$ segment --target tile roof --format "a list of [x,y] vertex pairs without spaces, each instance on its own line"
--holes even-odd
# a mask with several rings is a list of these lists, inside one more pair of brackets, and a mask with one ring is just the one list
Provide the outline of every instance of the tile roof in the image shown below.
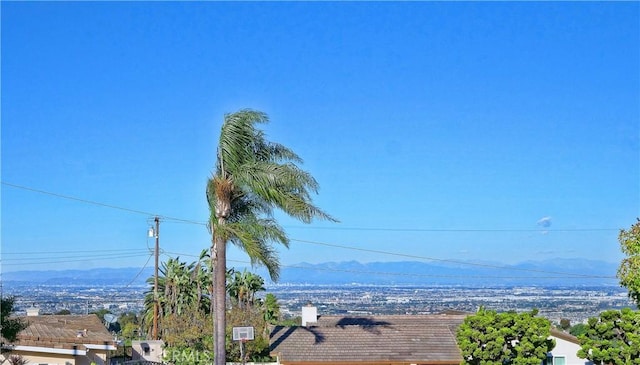
[[28,346],[47,347],[65,349],[72,349],[74,348],[83,349],[85,344],[98,345],[115,345],[114,338],[108,331],[95,314],[89,315],[46,315],[21,317],[24,321],[28,323],[28,327],[18,334],[18,341],[14,344],[22,346]]
[[564,340],[570,342],[577,344],[580,344],[580,340],[577,337],[570,334],[554,328],[551,328],[550,333],[550,335]]
[[459,364],[462,359],[455,339],[455,331],[467,315],[392,315],[388,316],[320,316],[318,322],[306,327],[274,327],[270,336],[270,353],[278,356],[281,364],[328,363],[354,364],[377,363],[410,364]]

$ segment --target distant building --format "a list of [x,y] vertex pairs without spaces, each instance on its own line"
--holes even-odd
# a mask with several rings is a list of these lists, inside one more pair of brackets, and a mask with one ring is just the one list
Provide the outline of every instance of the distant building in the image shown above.
[[20,355],[30,364],[37,365],[49,364],[62,365],[89,365],[93,363],[100,365],[108,364],[109,351],[116,350],[116,342],[95,314],[89,315],[49,315],[43,316],[33,315],[21,318],[28,324],[27,328],[19,333],[17,341],[11,345],[12,352],[4,354],[5,356]]

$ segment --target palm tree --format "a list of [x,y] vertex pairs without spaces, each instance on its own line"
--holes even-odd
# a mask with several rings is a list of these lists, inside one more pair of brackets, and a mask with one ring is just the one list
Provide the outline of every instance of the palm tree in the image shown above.
[[265,297],[263,304],[262,302],[263,310],[263,315],[266,322],[270,324],[275,324],[279,318],[280,314],[280,308],[276,298],[274,294],[268,293]]
[[243,298],[245,294],[245,286],[243,282],[244,278],[241,272],[235,270],[232,268],[227,271],[226,285],[226,289],[233,306],[236,305],[240,308],[242,307]]
[[[206,255],[201,254],[199,261],[190,263],[181,262],[179,258],[170,258],[161,265],[158,280],[158,300],[159,306],[158,314],[161,322],[167,317],[173,315],[182,315],[195,307],[207,313],[210,309],[210,299],[207,295],[211,286],[211,277],[210,270],[207,265],[202,263]],[[143,322],[146,326],[153,321],[155,298],[153,288],[154,278],[150,277],[146,280],[150,287],[145,296],[145,310]]]
[[245,278],[244,282],[247,287],[247,291],[248,297],[246,298],[248,307],[254,305],[256,300],[255,295],[257,292],[265,290],[264,281],[262,277],[256,274],[249,272],[245,272]]
[[264,279],[258,275],[245,270],[241,272],[231,269],[227,271],[227,291],[231,300],[241,309],[245,307],[251,307],[255,301],[255,294],[260,291],[264,291]]
[[206,192],[210,213],[209,223],[212,234],[212,264],[214,268],[215,365],[225,365],[225,337],[226,257],[226,244],[230,242],[246,252],[253,264],[265,265],[274,282],[279,277],[279,261],[271,243],[276,242],[288,247],[289,241],[284,231],[273,218],[273,213],[276,208],[305,223],[309,223],[315,218],[335,220],[312,204],[310,192],[317,193],[318,184],[312,176],[295,165],[302,162],[299,156],[283,145],[266,140],[264,132],[256,128],[256,124],[269,122],[265,113],[251,110],[242,110],[235,113],[225,115],[220,134],[215,173],[208,179]]

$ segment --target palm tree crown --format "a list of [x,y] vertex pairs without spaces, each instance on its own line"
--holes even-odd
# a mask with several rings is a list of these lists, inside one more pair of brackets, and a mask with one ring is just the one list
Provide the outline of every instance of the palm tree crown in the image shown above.
[[210,226],[212,233],[212,260],[214,265],[216,332],[216,364],[222,364],[224,360],[224,337],[224,303],[226,271],[226,245],[229,241],[247,253],[253,265],[258,264],[265,266],[274,281],[278,279],[280,266],[276,251],[271,245],[275,242],[288,247],[289,241],[284,231],[273,218],[274,209],[279,209],[294,218],[309,224],[314,218],[336,221],[312,203],[311,193],[318,193],[318,183],[311,175],[298,167],[302,161],[300,157],[287,147],[267,140],[264,132],[255,126],[259,123],[268,123],[268,116],[260,111],[242,110],[225,116],[219,141],[215,174],[208,180],[206,194],[210,210]]

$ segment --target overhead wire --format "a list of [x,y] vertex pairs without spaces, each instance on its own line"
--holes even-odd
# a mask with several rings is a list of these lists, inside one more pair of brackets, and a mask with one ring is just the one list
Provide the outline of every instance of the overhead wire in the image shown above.
[[[567,279],[569,278],[574,279],[578,278],[591,279],[617,279],[611,276],[591,275],[585,275],[568,273],[548,272],[540,270],[522,270],[525,271],[530,271],[539,273],[556,274],[556,276],[511,276],[471,275],[443,275],[429,274],[407,273],[372,271],[341,269],[322,267],[317,267],[281,264],[280,267],[285,268],[290,268],[317,271],[342,272],[361,274],[387,276],[421,277],[442,278],[463,278],[467,279],[471,278],[488,279]],[[164,252],[169,258],[170,253],[177,256],[194,257],[199,257],[196,255],[174,252]],[[253,265],[250,261],[237,260],[233,259],[227,259],[227,262],[234,262],[242,264]]]
[[[55,264],[77,262],[85,262],[92,258],[83,257],[82,258],[76,259],[55,260],[49,261],[36,261],[28,262],[30,261],[11,262],[7,263],[3,262],[3,265],[11,266],[15,266],[20,265],[20,266],[29,265]],[[139,254],[134,254],[132,255],[109,256],[109,259],[117,259],[139,257],[144,256]],[[41,260],[45,260],[48,258],[41,258],[37,260],[43,259]],[[96,260],[102,257],[94,257]]]
[[443,262],[471,266],[506,270],[532,272],[552,274],[567,275],[571,277],[594,277],[590,275],[576,274],[543,270],[520,268],[478,263],[448,259],[442,259],[424,256],[406,254],[377,250],[352,247],[334,244],[312,241],[296,239],[289,239],[292,241],[317,245],[346,249],[357,251],[375,253],[423,260]]
[[[388,255],[424,260],[452,263],[462,265],[482,267],[496,269],[530,272],[559,275],[564,275],[571,278],[612,278],[610,277],[568,273],[533,269],[519,268],[478,263],[414,255],[353,247],[322,242],[290,238],[291,241],[324,246]],[[181,223],[186,223],[207,226],[207,223],[195,220],[179,218],[133,209],[118,206],[51,192],[2,181],[3,185],[38,193],[98,206],[149,216],[157,216],[163,219]],[[435,229],[413,228],[388,228],[380,227],[376,228],[358,227],[307,227],[314,229],[350,230],[369,231],[380,231],[401,232],[399,231],[416,232],[522,232],[541,231],[538,229]],[[588,228],[584,229],[566,229],[552,230],[557,232],[606,231],[611,231],[616,229],[604,228]],[[72,260],[70,261],[54,261],[49,263],[83,261],[81,260]],[[548,228],[544,231],[551,231]],[[123,258],[132,256],[122,256]]]
[[55,197],[74,201],[98,206],[113,209],[124,211],[130,213],[139,214],[147,216],[157,216],[165,220],[202,225],[206,225],[206,223],[193,220],[178,218],[145,211],[123,207],[115,205],[95,201],[47,191],[11,183],[4,181],[0,181],[1,184],[15,188],[38,193]]
[[96,250],[77,250],[55,251],[35,251],[25,252],[27,251],[19,252],[2,252],[3,256],[6,255],[30,255],[45,254],[50,255],[54,254],[71,253],[88,253],[111,252],[135,251],[142,251],[146,252],[150,250],[146,249],[107,249],[109,250],[101,249]]
[[619,231],[619,228],[569,228],[565,229],[535,228],[508,228],[486,229],[475,229],[477,228],[467,229],[437,228],[403,228],[381,227],[342,227],[338,226],[334,227],[312,226],[287,226],[287,228],[302,229],[328,230],[345,231],[370,231],[393,232],[454,232],[463,233],[467,232],[472,233],[480,233],[484,232],[491,233],[502,232],[506,233],[517,232],[585,232],[610,231]]
[[[619,231],[621,228],[556,228],[552,229],[548,227],[542,228],[497,228],[481,229],[473,228],[469,229],[465,228],[430,228],[410,227],[406,228],[384,227],[346,227],[338,226],[328,227],[304,225],[306,226],[283,226],[287,228],[319,230],[372,231],[407,232],[468,232],[472,233],[485,232],[491,233],[496,232],[582,232],[609,231]],[[11,183],[2,180],[1,184],[15,188],[52,196],[84,203],[145,215],[150,217],[157,216],[165,220],[169,220],[178,223],[184,223],[207,226],[208,222],[191,219],[180,218],[139,210],[119,206],[52,192]]]
[[[152,257],[154,257],[154,253],[151,253],[148,257],[146,262],[145,263],[138,272],[123,288],[127,288],[130,287],[143,272],[146,268],[151,260]],[[117,297],[118,293],[114,293],[111,298],[112,301]]]

